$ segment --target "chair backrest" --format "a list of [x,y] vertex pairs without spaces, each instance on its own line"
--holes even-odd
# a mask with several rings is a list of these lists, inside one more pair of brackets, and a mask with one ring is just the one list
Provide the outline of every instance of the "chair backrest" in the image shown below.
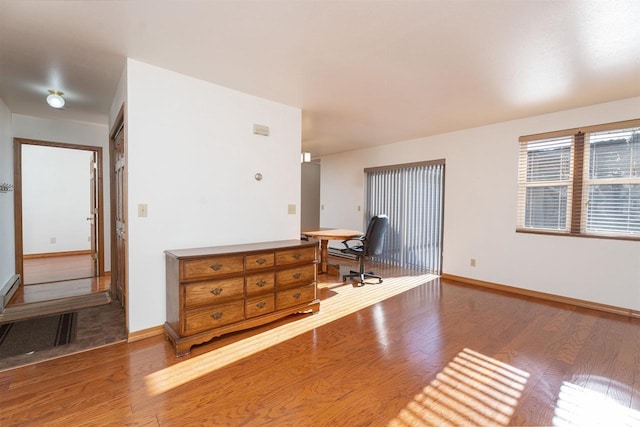
[[365,236],[366,241],[364,246],[364,256],[373,256],[382,254],[385,233],[388,225],[389,220],[386,215],[377,215],[372,217],[368,225]]

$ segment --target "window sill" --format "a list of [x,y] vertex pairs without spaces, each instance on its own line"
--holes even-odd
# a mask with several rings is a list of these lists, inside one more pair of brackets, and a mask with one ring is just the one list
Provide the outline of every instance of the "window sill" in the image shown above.
[[604,239],[613,240],[636,241],[640,241],[640,236],[628,236],[597,234],[582,234],[566,232],[561,232],[546,230],[540,230],[517,228],[516,231],[518,233],[533,234],[555,236],[570,237],[587,238]]

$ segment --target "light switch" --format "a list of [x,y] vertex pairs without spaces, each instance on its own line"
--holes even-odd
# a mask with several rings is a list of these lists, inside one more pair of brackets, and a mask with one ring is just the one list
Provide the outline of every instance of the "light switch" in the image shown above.
[[296,205],[294,204],[289,204],[288,207],[288,214],[296,214]]
[[138,217],[147,217],[148,213],[148,205],[146,204],[138,204]]

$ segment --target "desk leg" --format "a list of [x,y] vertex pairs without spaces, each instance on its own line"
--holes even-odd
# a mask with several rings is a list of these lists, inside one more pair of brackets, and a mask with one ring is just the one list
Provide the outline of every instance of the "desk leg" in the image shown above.
[[328,240],[322,238],[321,243],[321,252],[320,256],[321,260],[321,273],[327,273],[328,269],[327,267],[328,251]]

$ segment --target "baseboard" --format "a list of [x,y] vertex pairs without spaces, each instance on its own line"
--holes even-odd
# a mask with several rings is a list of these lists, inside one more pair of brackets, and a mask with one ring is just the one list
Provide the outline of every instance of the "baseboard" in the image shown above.
[[23,259],[49,258],[52,257],[72,256],[81,255],[91,255],[91,250],[81,250],[77,251],[68,251],[48,253],[26,254],[23,255]]
[[467,284],[498,290],[515,294],[527,296],[544,300],[562,303],[595,310],[636,318],[640,318],[640,311],[583,300],[536,291],[505,285],[464,277],[443,273],[441,276],[442,279],[450,280]]
[[148,338],[153,337],[164,334],[164,325],[160,325],[158,326],[142,330],[128,333],[127,342],[130,343],[142,340]]

